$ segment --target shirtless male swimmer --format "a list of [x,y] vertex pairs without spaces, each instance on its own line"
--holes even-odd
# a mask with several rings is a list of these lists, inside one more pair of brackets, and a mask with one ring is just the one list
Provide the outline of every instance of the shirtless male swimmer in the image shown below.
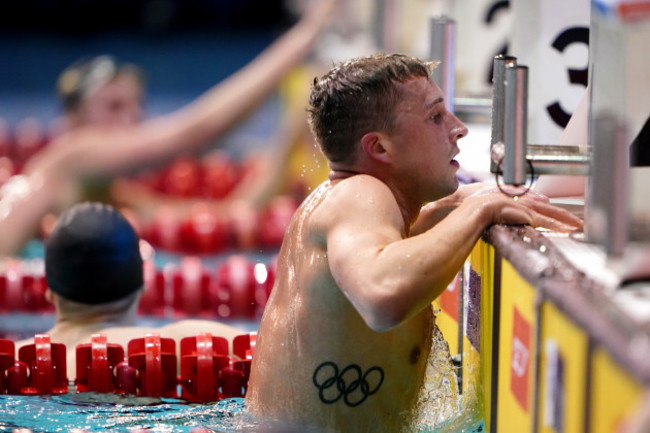
[[314,427],[319,431],[372,433],[412,431],[430,349],[434,322],[431,304],[455,276],[485,228],[494,223],[527,224],[565,231],[581,227],[582,221],[565,211],[550,205],[544,196],[531,192],[515,201],[493,187],[471,185],[459,189],[456,173],[460,165],[453,159],[458,153],[457,140],[468,134],[465,126],[446,109],[442,91],[430,78],[431,67],[419,60],[400,55],[376,54],[337,65],[313,84],[309,110],[310,126],[330,164],[331,177],[308,197],[294,215],[280,252],[275,284],[260,325],[247,398],[248,409],[255,416]]

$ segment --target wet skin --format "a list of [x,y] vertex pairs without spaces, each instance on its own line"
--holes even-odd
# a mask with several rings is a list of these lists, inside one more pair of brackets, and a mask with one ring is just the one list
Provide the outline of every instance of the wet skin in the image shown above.
[[[399,431],[400,427],[409,423],[420,389],[430,347],[433,320],[431,309],[427,307],[407,322],[387,332],[376,332],[370,328],[336,283],[329,268],[325,232],[314,228],[313,220],[306,223],[305,215],[325,215],[335,203],[330,196],[336,187],[329,183],[322,186],[303,204],[288,231],[291,235],[285,242],[279,256],[276,284],[261,323],[247,399],[252,412],[260,416],[272,416],[284,421],[330,427],[336,431],[363,432]],[[367,391],[374,394],[365,396],[361,386],[347,395],[338,391],[336,383],[326,381],[333,380],[336,369],[348,388],[366,372]]]

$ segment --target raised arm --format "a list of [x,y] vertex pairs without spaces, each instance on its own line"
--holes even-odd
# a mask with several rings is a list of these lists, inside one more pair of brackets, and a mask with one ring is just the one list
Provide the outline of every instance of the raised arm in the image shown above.
[[329,19],[338,0],[313,1],[298,23],[238,72],[209,90],[195,101],[170,114],[135,125],[114,127],[96,126],[83,127],[66,133],[55,140],[43,151],[30,160],[20,183],[30,187],[0,191],[0,256],[13,254],[34,234],[43,216],[70,200],[69,195],[74,189],[77,182],[86,177],[113,176],[135,167],[161,162],[183,151],[191,151],[208,144],[235,125],[275,89],[284,75],[308,53]]
[[337,0],[311,1],[310,7],[296,24],[243,68],[208,91],[196,100],[184,107],[167,115],[152,119],[131,127],[105,128],[90,127],[71,132],[61,138],[67,147],[72,146],[77,150],[68,156],[65,162],[67,172],[94,175],[109,175],[131,167],[163,160],[182,151],[191,151],[212,142],[239,122],[266,98],[278,85],[281,80],[311,49],[332,13]]
[[[331,270],[335,280],[370,327],[378,331],[390,330],[428,306],[445,288],[457,273],[484,229],[494,223],[528,224],[566,231],[581,223],[567,212],[553,206],[533,195],[515,200],[500,193],[488,192],[478,193],[467,198],[445,218],[430,229],[416,236],[407,237],[402,215],[390,191],[382,184],[365,176],[356,176],[333,192],[333,206],[328,207],[330,215],[327,225],[327,251]],[[363,191],[363,199],[359,199],[358,191]],[[337,212],[333,208],[346,210]]]

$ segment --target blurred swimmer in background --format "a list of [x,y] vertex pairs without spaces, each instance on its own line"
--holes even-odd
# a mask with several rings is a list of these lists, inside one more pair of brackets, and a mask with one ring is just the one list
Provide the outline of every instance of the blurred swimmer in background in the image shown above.
[[110,183],[113,178],[144,166],[163,163],[183,152],[189,152],[211,143],[239,122],[272,92],[289,71],[310,51],[332,14],[337,0],[312,1],[298,22],[241,70],[209,90],[193,102],[169,114],[144,121],[142,105],[144,99],[143,74],[136,66],[121,63],[108,56],[102,56],[75,64],[62,73],[57,84],[65,111],[61,133],[44,149],[29,160],[22,173],[9,179],[0,190],[0,257],[17,253],[26,241],[38,234],[42,218],[49,213],[57,213],[74,203],[90,199],[110,200]]

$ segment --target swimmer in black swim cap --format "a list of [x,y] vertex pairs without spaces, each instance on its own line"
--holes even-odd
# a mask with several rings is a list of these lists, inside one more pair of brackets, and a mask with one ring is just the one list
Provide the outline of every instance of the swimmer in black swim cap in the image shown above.
[[[231,340],[245,331],[215,321],[190,319],[174,322],[157,328],[137,326],[139,298],[144,291],[143,276],[143,261],[140,254],[139,239],[133,228],[121,213],[110,205],[92,202],[87,202],[74,206],[62,214],[45,244],[45,268],[48,287],[45,296],[54,305],[56,314],[54,327],[44,333],[49,334],[52,342],[63,343],[67,349],[67,376],[74,379],[76,372],[75,346],[90,342],[92,334],[101,333],[107,336],[108,342],[121,345],[126,349],[130,340],[143,337],[148,333],[157,333],[180,342],[182,338],[205,332]],[[17,348],[33,343],[33,337],[16,343]]]
[[121,299],[137,291],[143,284],[143,265],[139,248],[139,238],[130,224],[114,207],[105,204],[86,202],[73,207],[61,215],[55,227],[46,242],[46,279],[50,290],[68,300],[88,304],[100,304]]

